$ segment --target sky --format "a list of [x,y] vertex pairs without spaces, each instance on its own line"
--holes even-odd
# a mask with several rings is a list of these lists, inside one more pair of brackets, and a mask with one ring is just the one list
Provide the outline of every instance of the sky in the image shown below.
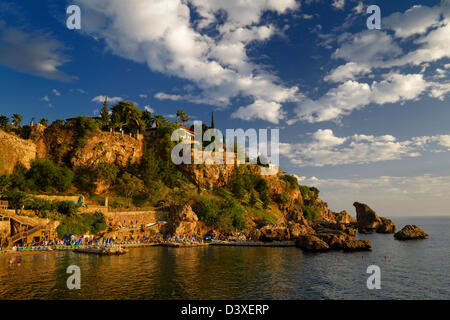
[[[111,105],[123,99],[133,101],[141,108],[173,119],[177,110],[182,107],[193,120],[201,120],[209,124],[212,111],[218,129],[280,129],[280,165],[285,172],[296,176],[301,184],[317,186],[321,191],[320,195],[333,211],[346,210],[354,216],[353,201],[366,202],[382,216],[425,216],[450,215],[450,0],[407,1],[311,0],[127,0],[16,1],[4,0],[0,5],[0,114],[22,113],[26,122],[46,118],[52,121],[82,115],[96,116],[106,95]],[[67,29],[67,6],[77,4],[81,11],[81,30]],[[368,29],[368,5],[378,5],[381,11],[381,29]]]

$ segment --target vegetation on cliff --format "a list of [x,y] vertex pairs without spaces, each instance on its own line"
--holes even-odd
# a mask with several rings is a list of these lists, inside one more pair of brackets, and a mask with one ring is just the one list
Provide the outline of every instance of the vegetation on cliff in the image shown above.
[[[0,115],[0,129],[16,136],[42,144],[39,148],[45,150],[45,156],[31,161],[29,167],[19,162],[10,174],[0,175],[0,196],[10,200],[12,207],[18,210],[25,208],[42,217],[50,217],[61,222],[57,233],[99,232],[104,223],[100,216],[81,215],[67,203],[59,203],[33,198],[32,193],[82,193],[88,198],[109,196],[111,207],[116,207],[190,205],[198,216],[199,220],[206,225],[224,231],[295,221],[300,221],[302,217],[311,220],[321,217],[329,211],[326,205],[318,198],[319,192],[316,188],[299,185],[295,177],[280,172],[274,176],[263,176],[259,174],[261,162],[255,165],[175,165],[171,160],[171,151],[177,142],[171,141],[171,133],[190,118],[180,109],[177,113],[178,121],[170,122],[162,116],[139,110],[132,102],[122,101],[112,107],[110,112],[106,100],[99,118],[78,117],[64,121],[56,120],[50,126],[45,118],[40,121],[40,132],[31,126],[21,126],[17,118],[12,125]],[[130,137],[155,125],[157,126],[156,135],[142,140]],[[211,128],[203,124],[203,131]]]

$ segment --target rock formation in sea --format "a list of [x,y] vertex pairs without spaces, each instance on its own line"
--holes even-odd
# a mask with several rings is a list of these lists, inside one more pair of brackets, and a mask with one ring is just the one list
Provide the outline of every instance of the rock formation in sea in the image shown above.
[[422,230],[422,229],[415,225],[406,225],[403,229],[399,231],[394,234],[395,239],[400,240],[409,240],[424,239],[429,236],[428,235],[427,233]]
[[396,231],[396,227],[394,223],[390,219],[378,216],[377,213],[366,204],[355,202],[353,205],[355,206],[357,215],[357,227],[359,233],[370,233],[374,232],[381,233],[393,233]]

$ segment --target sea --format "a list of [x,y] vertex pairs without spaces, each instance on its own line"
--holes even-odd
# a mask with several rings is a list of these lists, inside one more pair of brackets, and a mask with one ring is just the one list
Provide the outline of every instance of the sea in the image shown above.
[[[295,247],[282,248],[270,247],[207,247],[185,248],[147,247],[130,249],[129,253],[121,256],[102,256],[65,252],[54,252],[22,256],[19,266],[16,256],[12,265],[8,264],[10,257],[0,254],[0,300],[47,299],[69,300],[74,299],[190,299],[194,300],[211,299],[267,299],[284,300],[419,299],[450,299],[450,217],[400,217],[392,219],[400,229],[407,224],[416,224],[430,235],[428,239],[411,241],[398,241],[390,234],[357,235],[361,239],[371,240],[373,251],[348,253],[337,251],[322,253],[305,253]],[[80,289],[68,290],[67,279],[72,275],[67,273],[68,267],[73,265],[80,267]],[[379,267],[379,288],[369,289],[367,283],[372,274],[367,271],[372,264]]]

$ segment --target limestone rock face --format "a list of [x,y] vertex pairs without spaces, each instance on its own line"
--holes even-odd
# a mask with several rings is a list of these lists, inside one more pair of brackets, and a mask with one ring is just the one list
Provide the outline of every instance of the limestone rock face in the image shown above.
[[289,222],[288,227],[290,235],[290,238],[291,240],[296,239],[301,236],[311,234],[315,234],[315,231],[308,225],[291,222]]
[[196,231],[198,221],[198,217],[189,205],[183,205],[181,206],[171,206],[169,210],[168,219],[168,230],[169,234],[174,235],[191,235],[197,232]]
[[392,220],[391,220],[387,218],[381,217],[382,223],[377,229],[377,232],[380,233],[393,233],[396,231],[396,227]]
[[428,235],[427,233],[422,230],[422,229],[415,225],[406,225],[403,229],[398,232],[394,234],[395,239],[400,240],[409,240],[424,239],[429,236]]
[[100,161],[104,161],[108,163],[113,163],[121,167],[125,167],[130,163],[132,164],[137,163],[141,160],[143,153],[143,140],[138,140],[127,135],[123,135],[116,133],[99,132],[93,137],[87,140],[86,144],[76,150],[70,161],[73,167],[92,167]]
[[349,214],[344,210],[338,213],[335,213],[335,221],[338,223],[348,224],[352,223],[356,223],[356,220]]
[[303,235],[305,236],[300,236],[296,241],[296,245],[303,250],[308,251],[320,252],[321,251],[328,251],[330,248],[328,244],[316,236],[314,235]]
[[260,229],[261,235],[260,239],[264,241],[280,241],[289,240],[290,236],[289,229],[283,226],[279,226],[267,225]]
[[16,164],[20,163],[29,168],[32,160],[36,157],[37,153],[36,145],[33,141],[29,140],[25,140],[13,134],[10,134],[0,130],[0,174],[11,174]]
[[317,236],[319,238],[326,243],[331,249],[336,250],[352,251],[361,250],[370,250],[372,246],[371,245],[370,241],[361,240],[357,240],[354,236],[356,233],[355,229],[345,224],[325,222],[315,223],[313,226]]
[[395,225],[390,219],[379,217],[374,210],[373,210],[367,205],[356,201],[353,205],[355,206],[357,215],[357,225],[359,233],[369,233],[373,232],[384,233],[394,233],[396,229]]

